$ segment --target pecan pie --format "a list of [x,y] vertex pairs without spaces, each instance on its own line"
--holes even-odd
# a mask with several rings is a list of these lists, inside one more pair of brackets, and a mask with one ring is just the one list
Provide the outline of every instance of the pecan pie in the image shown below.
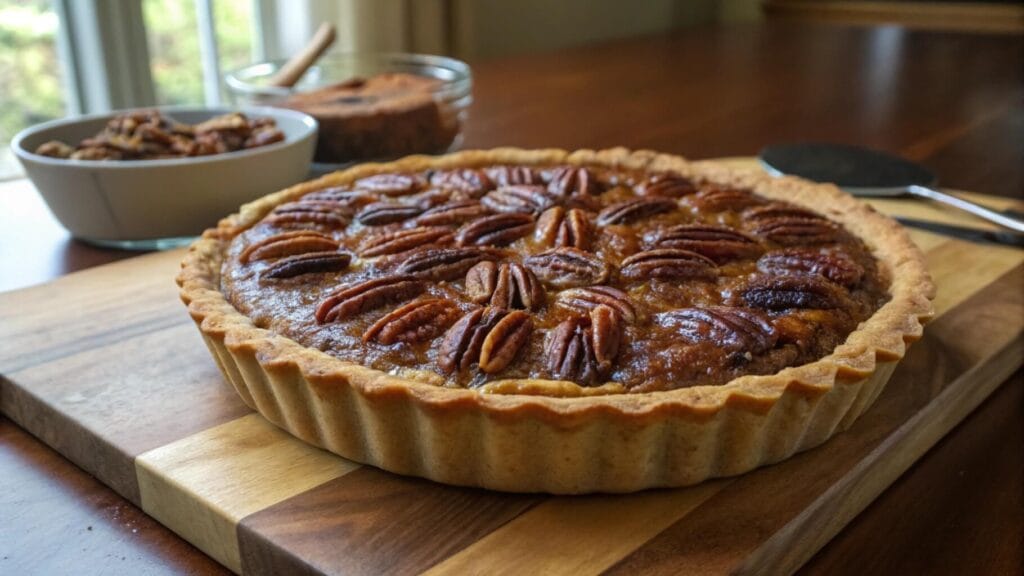
[[766,176],[649,152],[498,149],[363,165],[285,190],[245,206],[192,246],[179,279],[184,299],[226,377],[250,406],[298,437],[358,461],[445,482],[506,490],[575,493],[683,485],[746,471],[819,444],[857,418],[879,394],[897,361],[931,315],[933,289],[920,252],[896,223],[830,186]]

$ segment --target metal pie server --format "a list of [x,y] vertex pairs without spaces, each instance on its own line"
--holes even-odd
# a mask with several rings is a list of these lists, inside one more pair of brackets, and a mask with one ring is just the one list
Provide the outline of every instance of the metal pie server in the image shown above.
[[856,146],[831,144],[805,143],[769,146],[762,150],[759,157],[766,170],[773,175],[793,175],[820,182],[833,182],[852,195],[864,197],[891,197],[912,196],[930,199],[962,210],[1018,233],[1024,233],[1024,221],[993,210],[959,197],[932,188],[937,180],[933,173],[921,166],[892,155]]

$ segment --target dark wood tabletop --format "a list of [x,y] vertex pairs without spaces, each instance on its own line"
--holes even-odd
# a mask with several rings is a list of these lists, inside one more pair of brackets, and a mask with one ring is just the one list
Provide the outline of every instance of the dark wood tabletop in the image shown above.
[[[474,101],[464,147],[500,146],[586,148],[619,146],[654,149],[695,158],[753,155],[766,144],[795,141],[824,141],[860,144],[898,153],[934,170],[943,186],[1019,198],[1024,194],[1024,37],[939,33],[890,28],[772,23],[752,26],[687,30],[668,36],[618,42],[559,52],[472,63],[475,76]],[[884,493],[801,570],[805,574],[880,573],[1020,574],[1024,568],[1024,373],[1020,371]],[[47,572],[134,573],[222,573],[224,569],[0,415],[0,574],[14,568],[12,556],[37,558]],[[17,289],[135,254],[89,247],[70,238],[51,217],[31,185],[23,180],[0,183],[0,290]]]

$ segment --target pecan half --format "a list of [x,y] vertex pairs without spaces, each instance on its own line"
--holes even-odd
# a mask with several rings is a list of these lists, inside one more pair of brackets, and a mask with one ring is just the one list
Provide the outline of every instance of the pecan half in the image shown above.
[[788,217],[781,217],[777,218],[767,218],[756,222],[752,232],[758,235],[780,244],[789,246],[798,245],[831,243],[836,240],[839,234],[837,227],[829,221],[818,218],[812,219]]
[[444,189],[460,191],[474,198],[478,198],[488,191],[494,189],[494,184],[484,171],[473,169],[457,169],[448,171],[436,172],[430,178],[431,185]]
[[700,191],[689,199],[690,204],[702,210],[709,211],[736,211],[764,203],[759,198],[744,190],[729,188],[714,187]]
[[239,260],[242,264],[256,260],[265,260],[312,252],[335,251],[340,247],[339,243],[326,234],[309,230],[301,230],[282,233],[267,237],[248,246],[240,253]]
[[697,193],[697,188],[691,180],[675,174],[667,173],[652,176],[645,182],[638,187],[638,192],[644,196],[671,198],[678,198],[692,194]]
[[568,166],[554,170],[551,174],[551,178],[548,184],[548,191],[559,197],[567,197],[573,195],[592,195],[600,192],[596,179],[591,175],[590,171],[583,167],[572,167]]
[[773,348],[777,341],[777,334],[767,316],[760,312],[746,308],[722,306],[711,306],[702,308],[685,308],[662,313],[658,315],[657,322],[674,327],[683,339],[691,343],[706,343],[760,354]]
[[426,210],[415,219],[416,223],[422,225],[458,225],[490,214],[489,210],[480,204],[479,200],[459,200],[445,203]]
[[672,248],[657,248],[636,253],[628,257],[622,261],[620,271],[623,277],[634,280],[643,280],[657,278],[665,279],[694,278],[706,279],[714,276],[716,266],[712,260],[700,254],[688,250]]
[[423,212],[423,209],[417,206],[387,202],[376,202],[366,206],[357,214],[356,219],[362,224],[366,226],[376,226],[400,222],[419,215]]
[[499,186],[522,185],[536,185],[542,183],[540,174],[528,166],[514,165],[502,165],[489,168],[485,171],[491,181]]
[[857,285],[863,277],[864,271],[863,267],[848,256],[839,252],[825,252],[796,248],[766,254],[757,261],[758,269],[763,272],[779,274],[805,274],[820,275],[835,283],[849,287]]
[[738,292],[740,300],[748,306],[769,310],[783,310],[796,308],[829,309],[840,307],[846,298],[842,289],[823,278],[812,276],[775,276],[773,277],[756,277]]
[[514,212],[536,214],[541,212],[554,204],[554,199],[550,197],[542,186],[522,185],[515,186],[505,186],[489,192],[481,199],[481,203],[487,208],[495,212],[508,213]]
[[301,197],[299,201],[320,201],[336,203],[342,205],[351,212],[377,200],[377,196],[364,190],[353,190],[341,187],[333,187],[311,192]]
[[417,295],[426,289],[426,282],[409,275],[392,275],[343,285],[328,295],[318,306],[315,313],[316,321],[321,324],[343,320],[363,312],[377,308],[386,304],[401,301]]
[[565,209],[559,206],[555,206],[546,210],[539,218],[535,232],[535,239],[543,245],[551,247],[570,247],[583,250],[588,247],[590,239],[590,225],[585,212],[577,208]]
[[530,233],[533,227],[534,218],[531,214],[519,213],[509,213],[487,216],[466,224],[459,229],[456,238],[460,245],[507,245]]
[[363,342],[375,341],[382,344],[389,345],[400,342],[407,343],[415,343],[431,340],[442,334],[460,316],[460,311],[456,305],[447,300],[436,298],[429,298],[411,302],[388,313],[366,329],[362,337]]
[[695,225],[679,225],[668,228],[657,235],[654,244],[657,248],[672,248],[688,250],[700,254],[713,260],[717,263],[722,263],[730,260],[756,257],[764,251],[756,239],[737,231],[725,227],[694,224]]
[[485,260],[494,260],[501,256],[500,252],[473,247],[444,248],[424,247],[408,253],[401,263],[397,268],[397,273],[414,275],[421,278],[435,280],[453,280],[461,277],[474,265]]
[[573,248],[563,247],[547,251],[527,257],[524,261],[525,265],[546,283],[558,288],[567,288],[599,284],[607,280],[610,274],[610,269],[607,263],[593,253]]
[[638,317],[636,309],[625,292],[609,286],[590,286],[592,287],[574,288],[562,291],[558,295],[557,301],[558,305],[571,310],[588,313],[595,308],[602,305],[615,310],[623,320],[631,324],[636,322]]
[[320,225],[336,228],[340,228],[346,226],[352,211],[346,206],[340,203],[328,201],[303,199],[299,201],[286,203],[275,208],[264,221],[278,225],[297,223]]
[[546,350],[548,362],[547,369],[552,378],[567,380],[586,385],[598,383],[606,378],[611,371],[614,359],[618,352],[622,332],[621,321],[615,311],[605,306],[598,306],[591,311],[589,318],[577,317],[570,318],[560,323],[549,335]]
[[511,311],[493,308],[471,310],[454,324],[446,333],[437,357],[438,366],[445,373],[449,374],[461,370],[466,370],[474,363],[478,363],[481,370],[486,373],[496,373],[508,366],[522,347],[529,339],[533,326],[529,314],[516,310]]
[[347,268],[351,260],[351,254],[333,251],[326,252],[315,252],[291,256],[278,260],[263,273],[263,277],[273,279],[284,279],[312,273],[338,272]]
[[480,304],[489,303],[491,307],[510,309],[520,308],[530,310],[537,310],[545,304],[545,291],[536,277],[530,270],[517,263],[504,263],[499,266],[489,260],[477,264],[467,272],[465,283],[467,296],[473,301]]
[[371,191],[389,196],[401,196],[414,193],[424,184],[423,179],[417,175],[405,174],[380,174],[359,179],[354,183],[354,187],[358,189]]
[[623,224],[628,224],[644,218],[675,210],[677,206],[675,201],[667,198],[638,198],[611,205],[605,208],[598,214],[597,222],[600,226]]
[[754,207],[744,211],[743,215],[745,219],[753,221],[780,218],[824,219],[824,217],[812,211],[787,204],[781,203],[774,203],[766,205]]
[[360,245],[360,256],[367,258],[395,254],[411,250],[425,245],[444,245],[449,244],[455,239],[452,233],[448,228],[442,227],[419,227],[404,229],[367,236]]

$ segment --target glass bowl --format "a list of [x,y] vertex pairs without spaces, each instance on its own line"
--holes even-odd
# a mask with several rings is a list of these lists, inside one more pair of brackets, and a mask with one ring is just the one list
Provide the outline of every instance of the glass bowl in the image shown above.
[[415,153],[438,154],[457,149],[462,142],[462,128],[467,119],[471,97],[472,79],[469,66],[458,60],[439,56],[398,53],[347,53],[325,57],[309,69],[293,88],[271,86],[268,81],[283,67],[284,61],[258,63],[227,73],[225,79],[232,102],[235,106],[264,105],[290,108],[306,112],[318,120],[320,131],[314,171],[325,171],[359,162],[389,160]]

